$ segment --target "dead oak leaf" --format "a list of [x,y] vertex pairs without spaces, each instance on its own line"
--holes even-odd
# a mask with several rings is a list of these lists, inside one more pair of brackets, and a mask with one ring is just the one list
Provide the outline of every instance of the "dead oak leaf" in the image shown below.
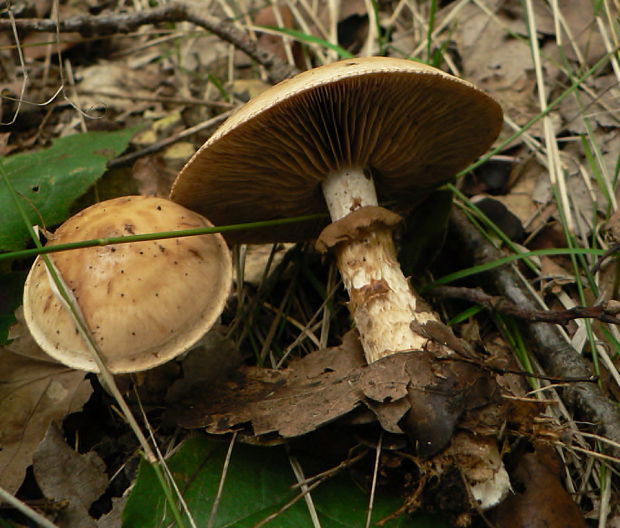
[[214,384],[199,384],[184,398],[172,406],[169,415],[179,426],[187,428],[204,428],[212,434],[228,433],[251,424],[254,436],[276,433],[285,438],[303,435],[343,416],[362,403],[370,408],[387,431],[397,433],[406,432],[425,455],[435,453],[449,442],[454,428],[463,412],[491,403],[495,387],[481,369],[451,358],[438,359],[431,351],[418,351],[391,355],[369,365],[365,364],[359,342],[350,333],[341,346],[314,352],[290,364],[289,368],[282,370],[247,367],[238,370],[228,380]]
[[4,348],[0,348],[0,486],[10,493],[15,493],[21,484],[27,468],[32,462],[32,457],[52,421],[61,420],[68,414],[79,410],[90,396],[92,389],[83,372],[70,369],[65,366],[37,360],[14,354]]
[[511,479],[515,484],[515,491],[501,504],[491,512],[491,520],[498,526],[506,528],[586,528],[586,523],[577,505],[563,486],[561,481],[562,473],[558,458],[551,447],[537,446],[533,453],[525,453],[516,463],[511,475]]
[[206,385],[198,384],[189,395],[173,407],[171,414],[176,422],[183,427],[190,428],[204,427],[211,433],[222,433],[237,429],[240,424],[251,422],[254,434],[259,435],[277,432],[284,437],[295,437],[311,431],[347,413],[358,405],[363,396],[355,383],[360,377],[359,369],[364,363],[361,347],[356,340],[347,340],[340,346],[315,352],[294,363],[294,368],[275,370],[256,367],[246,367],[238,370],[226,382]]
[[105,472],[105,462],[94,452],[79,454],[67,445],[62,433],[56,424],[52,423],[33,456],[33,469],[38,484],[46,498],[58,502],[66,503],[66,507],[59,511],[55,522],[60,528],[78,526],[82,528],[96,527],[95,520],[89,515],[88,511],[93,502],[102,495],[108,484],[108,479]]

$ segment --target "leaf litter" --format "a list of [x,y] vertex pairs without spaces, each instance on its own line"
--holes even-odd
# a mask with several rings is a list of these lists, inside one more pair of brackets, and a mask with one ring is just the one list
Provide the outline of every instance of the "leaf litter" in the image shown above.
[[100,497],[108,487],[108,478],[104,461],[93,451],[82,454],[78,453],[66,443],[63,433],[56,423],[51,423],[42,441],[33,455],[33,470],[37,483],[47,499],[57,502],[62,504],[54,520],[60,527],[75,527],[92,528],[96,526],[95,520],[89,515],[89,509],[94,501]]
[[0,422],[3,426],[0,430],[0,486],[11,493],[15,493],[22,483],[28,467],[32,462],[33,456],[51,424],[56,421],[62,421],[68,414],[79,411],[89,398],[92,392],[91,384],[85,377],[84,372],[76,371],[54,362],[37,360],[15,354],[4,348],[0,348]]

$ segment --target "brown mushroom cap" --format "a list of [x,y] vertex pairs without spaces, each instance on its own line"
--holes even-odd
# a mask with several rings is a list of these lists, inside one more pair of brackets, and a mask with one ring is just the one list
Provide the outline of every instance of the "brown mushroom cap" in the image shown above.
[[[499,133],[502,123],[502,110],[496,102],[471,84],[424,64],[402,59],[369,57],[342,61],[308,71],[274,86],[249,102],[224,123],[183,168],[172,189],[171,199],[193,210],[204,212],[218,225],[289,217],[326,211],[320,183],[331,173],[345,168],[359,168],[372,170],[380,202],[393,202],[398,210],[416,204],[433,188],[447,181],[488,149]],[[284,228],[228,233],[229,241],[256,242],[296,240],[307,235],[307,226],[291,225]]]
[[[73,294],[110,370],[117,373],[148,369],[167,361],[186,350],[208,330],[220,315],[229,293],[232,277],[231,259],[225,242],[219,233],[183,238],[126,243],[54,253],[52,259]],[[91,206],[66,221],[56,232],[49,245],[85,240],[155,232],[208,227],[213,225],[202,216],[168,200],[152,197],[133,196],[114,199]],[[24,290],[24,315],[30,331],[41,348],[54,358],[71,367],[91,371],[99,371],[71,316],[51,289],[45,262],[39,256],[29,273]]]

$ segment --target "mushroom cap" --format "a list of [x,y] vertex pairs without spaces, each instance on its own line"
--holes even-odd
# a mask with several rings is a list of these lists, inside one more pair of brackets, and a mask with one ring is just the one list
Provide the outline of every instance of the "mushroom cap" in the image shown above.
[[[396,210],[406,210],[423,199],[430,190],[444,183],[486,151],[497,137],[502,126],[502,111],[498,103],[471,84],[432,67],[405,59],[367,57],[341,61],[307,71],[274,86],[247,103],[228,119],[195,154],[178,175],[171,192],[171,199],[197,212],[208,211],[211,219],[218,225],[284,218],[327,211],[320,184],[332,173],[346,168],[360,168],[372,171],[380,202],[394,205]],[[316,226],[293,224],[277,228],[230,232],[225,237],[231,242],[295,241],[307,237]]]
[[[54,253],[51,258],[73,294],[109,369],[114,373],[130,372],[152,368],[173,358],[189,348],[210,328],[222,312],[232,284],[232,262],[225,240],[218,233],[191,237],[117,244]],[[73,216],[58,228],[48,246],[84,240],[213,226],[202,216],[166,199],[138,196],[129,196],[98,203]],[[29,330],[40,347],[52,357],[73,368],[97,372],[98,368],[71,315],[51,289],[45,262],[38,256],[31,269],[24,288],[24,314]]]

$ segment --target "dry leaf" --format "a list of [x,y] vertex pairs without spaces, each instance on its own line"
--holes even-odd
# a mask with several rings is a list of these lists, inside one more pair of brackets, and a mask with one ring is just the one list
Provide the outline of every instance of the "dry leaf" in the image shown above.
[[246,367],[235,373],[230,380],[224,383],[199,385],[193,393],[170,412],[173,418],[181,427],[194,428],[205,427],[209,433],[224,433],[236,429],[242,424],[250,421],[255,435],[277,432],[284,437],[300,436],[347,413],[360,403],[360,393],[350,381],[359,378],[358,368],[364,364],[361,347],[357,341],[349,339],[341,346],[315,352],[294,363],[294,367],[283,370],[274,370],[255,367]]
[[147,65],[139,69],[133,69],[122,61],[116,62],[102,61],[95,65],[81,69],[79,73],[81,80],[78,86],[80,94],[80,101],[83,108],[99,108],[103,106],[123,111],[138,112],[155,104],[151,102],[140,102],[132,99],[128,96],[133,96],[149,98],[156,96],[158,89],[161,85],[161,77],[158,66],[153,64]]
[[[275,4],[272,6],[267,6],[259,10],[254,19],[255,26],[267,26],[284,28],[289,29],[297,29],[295,19],[291,10],[287,5],[279,5]],[[283,36],[265,33],[258,33],[257,46],[262,50],[269,52],[278,57],[282,60],[288,62],[289,56],[285,45]],[[298,67],[303,68],[303,58],[300,42],[289,40],[290,57]]]
[[176,176],[175,171],[169,167],[164,158],[159,155],[141,157],[135,162],[132,168],[132,174],[137,183],[139,193],[144,196],[148,196],[167,197],[171,186]]
[[194,386],[201,384],[212,385],[224,379],[242,364],[243,360],[241,353],[232,339],[225,336],[226,329],[222,327],[215,327],[206,334],[201,340],[200,345],[193,349],[186,355],[181,364],[184,375],[181,379],[177,379],[167,390],[166,401],[178,401],[191,391]]
[[451,37],[456,43],[463,65],[461,75],[497,99],[511,118],[521,125],[530,120],[539,110],[532,95],[534,91],[533,64],[530,50],[527,44],[510,34],[512,18],[508,14],[504,2],[497,2],[487,8],[493,12],[493,17],[473,3],[465,5],[459,12],[459,22],[451,33]]
[[122,515],[128,496],[124,496],[122,497],[112,497],[112,510],[98,519],[97,522],[97,528],[119,528],[122,524]]
[[249,100],[259,95],[271,86],[269,84],[259,79],[235,79],[231,84],[232,92],[242,100]]
[[[594,79],[587,83],[589,90],[584,90],[580,92],[578,97],[574,95],[566,98],[562,103],[560,110],[566,128],[572,132],[580,134],[585,134],[593,130],[595,123],[605,128],[618,128],[620,124],[620,116],[619,105],[620,93],[615,75],[606,75]],[[591,126],[586,128],[586,118]],[[604,131],[595,130],[599,134]]]
[[83,42],[84,38],[78,33],[64,33],[59,37],[54,33],[29,33],[21,42],[24,52],[24,56],[27,62],[44,58],[48,56],[54,56],[58,53],[64,52]]
[[518,217],[522,224],[526,228],[537,212],[538,208],[536,203],[533,199],[534,191],[536,184],[538,175],[533,171],[524,171],[506,195],[497,195],[493,198],[501,202],[514,214]]
[[10,493],[15,493],[21,484],[27,468],[32,463],[32,456],[45,434],[51,422],[63,419],[67,414],[79,410],[88,399],[92,391],[90,383],[84,378],[85,373],[60,365],[23,357],[12,353],[6,349],[0,347],[0,448],[0,486]]
[[341,346],[317,351],[291,363],[287,369],[275,370],[256,367],[244,367],[225,382],[197,385],[193,392],[171,409],[170,416],[183,428],[205,428],[208,432],[218,434],[230,432],[250,423],[256,436],[277,432],[283,438],[303,435],[344,415],[363,403],[371,409],[389,432],[407,433],[422,455],[434,454],[449,442],[456,424],[463,412],[485,405],[492,401],[495,388],[492,379],[475,366],[452,359],[439,360],[429,351],[394,354],[369,365],[365,364],[360,344],[354,334],[349,333]]
[[288,250],[289,250],[295,245],[292,243],[280,243],[275,245],[273,244],[250,244],[246,246],[246,251],[244,261],[243,279],[245,283],[258,287],[265,273],[266,267],[271,258],[271,262],[269,271],[273,271],[282,261]]
[[59,428],[53,422],[33,457],[33,468],[37,482],[45,497],[53,501],[65,503],[66,507],[58,512],[55,522],[60,528],[70,528],[74,527],[87,528],[96,526],[95,520],[90,517],[88,511],[93,502],[107,489],[108,481],[103,460],[94,452],[79,454],[67,445]]
[[561,465],[551,447],[537,447],[534,453],[527,453],[522,456],[511,476],[515,493],[511,495],[491,513],[491,518],[497,526],[504,528],[586,528],[586,523],[578,507],[563,487],[560,479],[561,471]]

